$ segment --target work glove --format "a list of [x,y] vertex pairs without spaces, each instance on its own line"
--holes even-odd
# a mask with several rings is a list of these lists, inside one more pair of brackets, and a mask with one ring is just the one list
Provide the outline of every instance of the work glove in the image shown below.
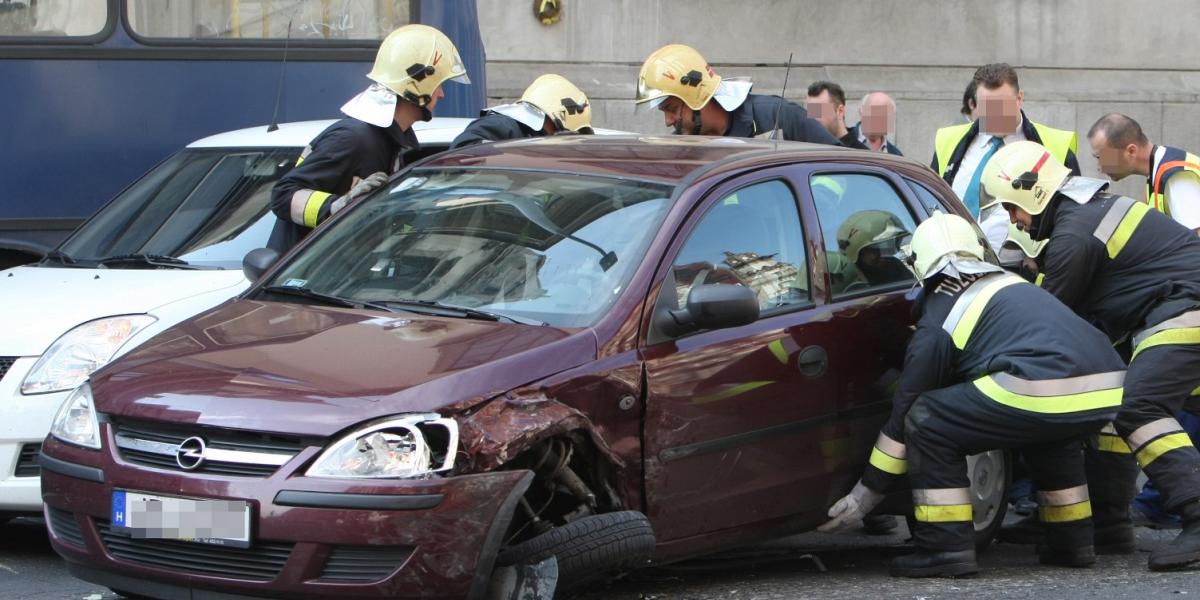
[[834,504],[827,513],[831,519],[817,528],[818,531],[829,532],[840,530],[860,521],[872,510],[882,502],[884,495],[869,488],[859,481],[849,493]]
[[362,197],[369,194],[384,185],[387,182],[388,176],[385,172],[376,172],[356,183],[346,194],[334,199],[330,205],[330,214],[336,214],[350,204]]

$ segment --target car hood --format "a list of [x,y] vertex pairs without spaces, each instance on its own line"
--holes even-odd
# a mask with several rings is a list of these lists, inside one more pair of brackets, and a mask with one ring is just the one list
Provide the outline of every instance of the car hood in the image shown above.
[[39,267],[21,266],[0,273],[0,329],[6,333],[0,339],[0,356],[39,356],[65,332],[84,322],[115,315],[148,313],[159,307],[203,293],[225,288],[233,288],[245,283],[244,275],[238,270],[133,270]]
[[120,417],[224,427],[305,436],[329,436],[369,419],[404,413],[452,411],[594,359],[597,345],[591,331],[430,316],[401,312],[389,313],[240,299],[215,308],[167,330],[92,376],[96,405],[101,412]]

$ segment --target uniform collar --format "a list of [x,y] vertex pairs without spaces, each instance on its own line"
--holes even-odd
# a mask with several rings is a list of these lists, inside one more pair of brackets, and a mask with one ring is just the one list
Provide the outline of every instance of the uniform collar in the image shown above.
[[729,111],[730,123],[728,130],[723,134],[728,137],[752,138],[757,134],[754,117],[753,104],[750,100],[752,98],[748,95],[742,103],[736,109]]

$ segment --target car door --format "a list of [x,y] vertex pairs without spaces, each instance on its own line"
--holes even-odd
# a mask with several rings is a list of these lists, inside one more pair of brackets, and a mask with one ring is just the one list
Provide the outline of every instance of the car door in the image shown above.
[[[826,507],[832,475],[823,456],[835,434],[829,420],[836,408],[836,396],[822,350],[833,341],[807,325],[819,315],[810,292],[812,243],[808,245],[800,217],[795,180],[787,176],[795,167],[765,170],[715,189],[692,213],[668,251],[650,297],[651,317],[643,352],[647,381],[645,448],[647,507],[661,543],[688,538],[693,550],[702,545],[694,536],[738,528],[755,523],[771,523],[807,511],[815,515]],[[653,316],[685,305],[689,290],[702,283],[748,286],[758,295],[761,317],[753,324],[721,330],[704,330],[673,338],[656,329]]]

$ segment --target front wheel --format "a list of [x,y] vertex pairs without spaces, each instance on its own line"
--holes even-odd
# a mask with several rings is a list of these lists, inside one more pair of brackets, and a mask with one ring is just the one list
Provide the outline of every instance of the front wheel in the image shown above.
[[[1001,526],[1007,513],[1007,498],[1011,481],[1011,458],[1008,452],[1003,450],[993,450],[967,457],[969,489],[973,513],[976,551],[981,552],[990,545]],[[910,531],[914,528],[915,522],[911,514],[906,517]]]

